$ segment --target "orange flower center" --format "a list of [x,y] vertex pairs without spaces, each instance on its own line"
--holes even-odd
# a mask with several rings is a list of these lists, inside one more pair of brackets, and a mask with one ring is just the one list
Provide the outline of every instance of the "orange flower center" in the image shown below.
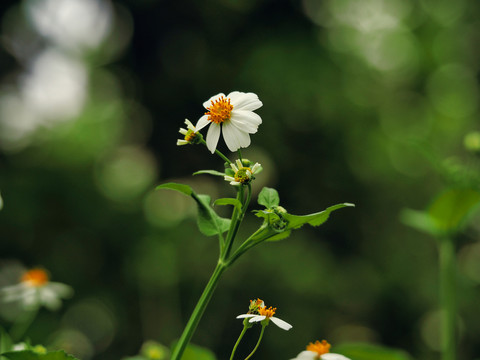
[[329,353],[330,348],[331,346],[326,340],[322,340],[322,342],[321,342],[317,340],[315,343],[310,343],[306,348],[306,350],[310,351],[315,352],[319,355],[323,355],[324,354]]
[[277,308],[268,307],[270,308],[268,308],[265,306],[258,309],[258,311],[259,315],[266,316],[266,318],[269,318],[273,316],[274,315]]
[[230,104],[230,98],[225,98],[222,96],[215,101],[211,100],[211,105],[207,109],[208,111],[204,114],[208,116],[208,120],[214,123],[219,124],[224,122],[230,119],[231,115],[231,111],[233,110],[233,105]]
[[30,286],[36,287],[40,287],[44,285],[49,282],[49,277],[46,271],[42,269],[38,268],[37,268],[29,270],[22,275],[21,282],[25,283]]

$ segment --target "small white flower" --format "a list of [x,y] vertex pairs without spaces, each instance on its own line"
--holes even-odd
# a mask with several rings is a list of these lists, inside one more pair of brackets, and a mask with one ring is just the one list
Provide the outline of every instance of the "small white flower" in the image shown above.
[[264,321],[266,319],[270,320],[279,327],[284,330],[288,330],[292,328],[292,325],[278,318],[273,316],[275,314],[276,308],[271,308],[273,307],[266,308],[266,306],[262,306],[257,309],[258,314],[242,314],[236,317],[237,319],[244,318],[250,318],[249,322],[251,323]]
[[193,141],[196,135],[197,131],[197,130],[193,124],[187,119],[185,119],[185,124],[187,125],[187,129],[181,128],[179,129],[179,133],[183,135],[184,135],[184,139],[178,139],[177,141],[177,145],[179,146],[189,144]]
[[215,95],[202,105],[208,110],[198,121],[196,125],[197,130],[200,130],[206,126],[210,125],[206,138],[207,148],[214,154],[221,132],[223,132],[223,137],[229,150],[233,152],[240,148],[244,148],[250,146],[250,138],[249,134],[257,133],[258,126],[263,122],[259,115],[253,112],[263,105],[256,94],[234,91],[226,96],[222,93]]
[[239,186],[243,184],[248,184],[252,180],[253,176],[261,167],[260,163],[255,163],[252,168],[244,166],[241,161],[237,159],[236,164],[232,163],[230,165],[234,173],[234,177],[226,175],[224,177],[225,180],[230,182],[230,184],[235,186]]
[[61,299],[72,296],[73,290],[71,287],[62,283],[54,282],[49,281],[49,277],[46,271],[40,268],[36,268],[25,272],[22,277],[20,283],[13,285],[4,287],[0,289],[0,300],[4,302],[17,302],[26,310],[32,310],[44,306],[51,310],[57,310],[61,305]]
[[307,350],[300,352],[295,358],[290,360],[319,360],[317,359],[326,360],[350,360],[350,359],[342,355],[329,352],[331,346],[325,339],[321,342],[317,340],[315,343],[311,343],[307,346]]

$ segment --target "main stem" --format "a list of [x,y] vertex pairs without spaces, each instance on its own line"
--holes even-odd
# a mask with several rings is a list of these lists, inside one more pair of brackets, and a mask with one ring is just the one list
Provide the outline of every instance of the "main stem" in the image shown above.
[[456,276],[455,253],[454,244],[451,238],[446,237],[446,238],[441,239],[440,244],[439,263],[440,269],[440,292],[441,314],[442,320],[441,327],[442,331],[441,335],[442,343],[442,360],[456,360],[456,301],[455,297],[456,289]]
[[174,349],[171,360],[180,360],[186,347],[188,344],[211,298],[220,278],[226,267],[224,263],[219,261],[196,306],[177,344]]

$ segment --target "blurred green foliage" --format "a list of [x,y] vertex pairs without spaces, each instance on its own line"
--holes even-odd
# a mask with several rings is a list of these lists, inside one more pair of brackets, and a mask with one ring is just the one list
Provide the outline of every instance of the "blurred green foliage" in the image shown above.
[[[174,145],[185,117],[194,122],[204,113],[202,103],[216,93],[236,90],[257,92],[264,105],[258,112],[264,121],[244,156],[264,167],[253,186],[258,191],[264,186],[278,188],[283,205],[290,213],[307,214],[347,200],[357,207],[334,215],[321,229],[307,228],[285,240],[253,250],[225,274],[192,342],[211,349],[220,359],[227,357],[242,327],[235,316],[246,311],[249,300],[259,297],[278,308],[282,318],[293,325],[291,332],[268,328],[257,358],[286,358],[295,356],[310,340],[327,338],[332,345],[360,341],[403,349],[419,360],[437,360],[439,347],[437,306],[438,294],[436,246],[431,238],[405,226],[398,218],[403,208],[424,209],[444,188],[452,184],[478,178],[478,156],[464,148],[464,136],[479,129],[479,4],[474,0],[446,1],[420,0],[313,0],[97,1],[22,1],[3,1],[0,7],[2,22],[0,56],[0,189],[4,203],[0,216],[0,286],[14,282],[8,270],[18,262],[28,266],[44,265],[55,280],[74,286],[75,296],[56,314],[43,309],[27,334],[33,342],[63,349],[81,359],[114,359],[137,354],[145,339],[170,345],[179,335],[215,263],[217,244],[196,231],[194,201],[177,193],[153,191],[157,184],[173,181],[189,184],[197,193],[211,194],[213,200],[234,194],[230,186],[221,179],[191,173],[203,169],[222,169],[223,165],[204,148]],[[480,355],[479,266],[480,261],[478,215],[473,214],[468,226],[458,234],[459,359],[472,359]],[[260,219],[251,215],[240,232],[240,237],[258,227]],[[255,343],[258,334],[248,334],[244,340],[245,357]],[[221,216],[228,216],[229,207],[218,207]],[[8,316],[0,324],[8,329]]]

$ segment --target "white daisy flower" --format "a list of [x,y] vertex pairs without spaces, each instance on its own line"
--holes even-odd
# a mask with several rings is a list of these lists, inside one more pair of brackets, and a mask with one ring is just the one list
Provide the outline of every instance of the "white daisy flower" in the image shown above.
[[325,339],[321,342],[317,340],[315,343],[311,343],[307,346],[305,351],[300,352],[295,358],[290,360],[319,360],[317,359],[326,360],[350,360],[350,359],[342,355],[329,352],[331,346]]
[[179,133],[183,135],[184,135],[184,139],[178,139],[177,141],[177,145],[179,146],[189,144],[194,140],[197,134],[197,130],[193,124],[187,119],[185,119],[185,124],[187,125],[187,129],[181,128],[179,129]]
[[32,310],[44,306],[51,310],[57,310],[61,305],[61,299],[69,297],[73,294],[73,289],[69,286],[62,283],[54,282],[49,281],[49,274],[43,269],[35,268],[25,272],[22,276],[19,284],[4,287],[0,289],[0,301],[7,302],[18,302],[26,310]]
[[241,160],[237,159],[236,164],[232,163],[230,165],[234,172],[234,176],[230,176],[226,175],[224,177],[225,180],[230,182],[231,185],[238,186],[249,183],[253,179],[253,175],[262,167],[259,163],[255,163],[251,168],[244,166]]
[[292,325],[278,318],[273,316],[275,314],[276,308],[262,306],[257,309],[258,314],[254,314],[248,313],[237,316],[237,319],[244,318],[250,318],[249,322],[251,323],[265,321],[263,320],[271,321],[280,328],[284,330],[288,330],[292,328]]
[[202,105],[208,110],[198,121],[196,125],[197,130],[200,130],[206,126],[210,125],[206,138],[207,148],[214,154],[221,132],[223,132],[223,137],[229,150],[233,152],[240,148],[244,148],[250,146],[250,138],[249,134],[253,134],[257,132],[258,126],[263,122],[259,115],[253,112],[263,105],[256,94],[234,91],[226,96],[222,93],[215,95]]

